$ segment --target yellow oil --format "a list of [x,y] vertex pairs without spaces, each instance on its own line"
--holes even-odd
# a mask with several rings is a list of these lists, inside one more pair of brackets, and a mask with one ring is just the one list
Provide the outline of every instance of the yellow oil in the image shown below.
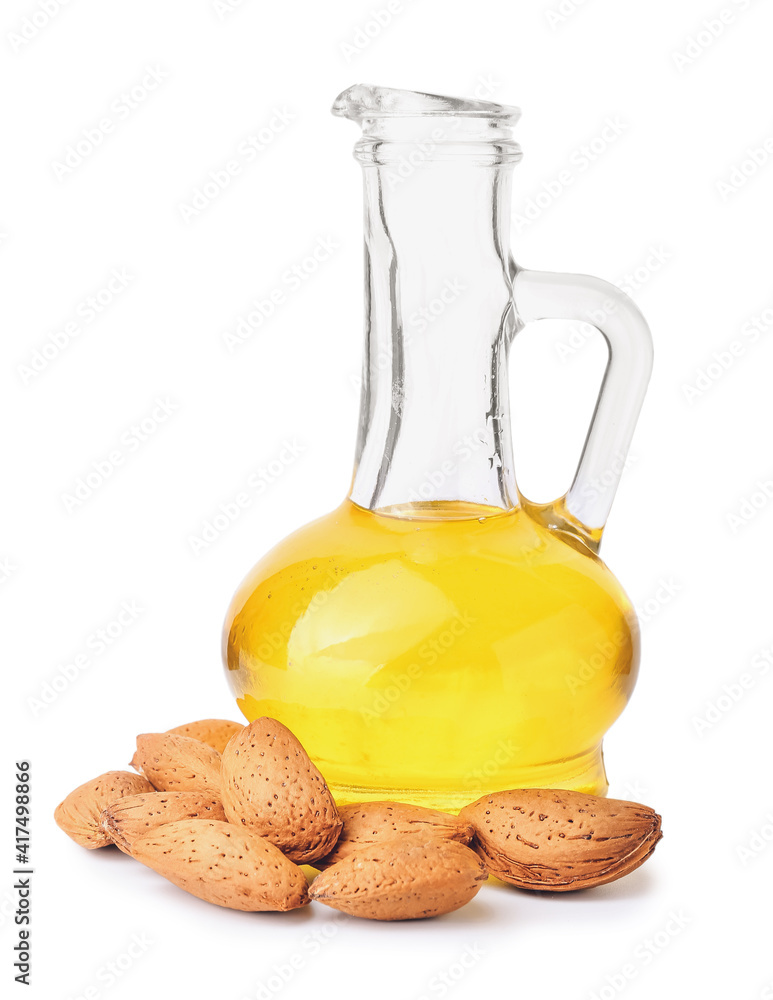
[[603,562],[582,545],[545,528],[520,508],[507,512],[470,505],[436,502],[389,513],[373,513],[349,502],[283,540],[254,568],[233,599],[224,632],[227,673],[242,711],[249,721],[263,714],[279,719],[297,735],[319,767],[339,802],[387,798],[453,810],[489,791],[523,786],[562,787],[604,794],[607,786],[601,750],[602,736],[623,709],[634,685],[639,659],[638,627],[629,599]]

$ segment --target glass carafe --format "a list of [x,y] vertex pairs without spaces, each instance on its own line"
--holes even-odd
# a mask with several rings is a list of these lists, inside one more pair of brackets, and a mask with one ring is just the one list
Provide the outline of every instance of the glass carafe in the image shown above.
[[[338,96],[332,111],[362,125],[356,156],[363,168],[365,211],[365,350],[359,431],[352,491],[339,508],[286,538],[257,564],[234,596],[223,631],[227,675],[245,717],[271,716],[285,723],[305,745],[340,802],[388,798],[453,810],[491,790],[528,786],[563,787],[603,794],[607,789],[601,738],[628,702],[640,662],[638,625],[630,601],[597,552],[651,369],[652,351],[648,327],[632,301],[613,285],[589,276],[522,270],[511,258],[509,236],[512,168],[521,155],[510,134],[519,112],[509,106],[357,85]],[[608,365],[575,478],[567,493],[551,504],[533,504],[519,493],[513,468],[508,406],[508,348],[523,324],[543,317],[593,322],[610,347]]]

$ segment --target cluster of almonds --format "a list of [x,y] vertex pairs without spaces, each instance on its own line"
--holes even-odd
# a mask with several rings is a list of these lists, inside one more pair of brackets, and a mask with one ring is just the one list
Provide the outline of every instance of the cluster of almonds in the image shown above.
[[[288,911],[315,900],[354,916],[385,920],[431,917],[453,911],[471,900],[490,874],[519,888],[558,891],[591,887],[617,879],[643,864],[661,837],[660,816],[647,806],[560,790],[530,789],[492,793],[465,807],[458,816],[398,802],[365,802],[338,808],[324,780],[295,736],[278,721],[263,717],[245,727],[225,720],[202,720],[160,734],[139,735],[132,765],[139,774],[113,770],[75,789],[55,810],[56,823],[78,844],[91,849],[112,844],[194,896],[222,906],[247,911]],[[300,865],[309,865],[322,872],[310,884]]]

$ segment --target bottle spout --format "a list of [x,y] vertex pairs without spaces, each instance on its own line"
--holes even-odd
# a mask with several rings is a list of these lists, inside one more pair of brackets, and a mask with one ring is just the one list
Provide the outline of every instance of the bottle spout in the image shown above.
[[339,94],[331,109],[334,115],[350,119],[361,126],[363,134],[355,149],[355,157],[363,164],[386,164],[407,156],[414,160],[418,149],[423,159],[429,162],[442,160],[465,161],[473,157],[483,164],[506,164],[519,162],[521,155],[520,147],[512,138],[512,128],[521,115],[518,108],[485,101],[464,99],[398,89],[357,84]]
[[336,99],[331,110],[334,115],[348,118],[360,124],[367,120],[383,118],[412,117],[441,117],[445,116],[493,119],[515,125],[521,113],[519,108],[485,101],[464,99],[414,91],[360,84],[356,84],[343,91]]

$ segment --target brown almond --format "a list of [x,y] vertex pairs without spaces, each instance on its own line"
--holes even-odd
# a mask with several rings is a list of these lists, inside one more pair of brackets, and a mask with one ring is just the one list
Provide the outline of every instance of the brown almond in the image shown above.
[[460,811],[460,818],[469,821],[475,829],[474,848],[485,862],[488,871],[501,880],[527,890],[568,891],[596,886],[616,880],[639,867],[650,855],[661,838],[661,817],[647,806],[627,801],[604,798],[566,790],[522,789],[499,792],[485,796]]
[[195,791],[208,792],[215,798],[220,798],[220,767],[221,755],[209,745],[189,737],[166,734],[144,734],[137,737],[137,750],[130,765],[145,775],[155,789],[162,791]]
[[487,876],[483,863],[471,849],[454,840],[435,838],[422,842],[417,838],[401,838],[372,844],[360,848],[326,870],[313,881],[309,891],[311,898],[350,915],[377,920],[397,920],[433,917],[453,911],[466,904],[476,895]]
[[167,730],[168,734],[186,736],[204,742],[220,753],[222,753],[230,738],[244,728],[244,724],[228,720],[216,719],[206,719],[192,722]]
[[133,857],[177,886],[197,897],[220,906],[246,911],[286,911],[306,905],[309,901],[307,880],[301,869],[286,858],[273,844],[251,832],[222,821],[185,820],[163,825],[147,837],[136,840],[133,845]]
[[125,771],[110,771],[81,785],[70,793],[55,809],[54,818],[59,827],[78,844],[89,849],[94,849],[110,845],[112,841],[99,823],[102,811],[126,796],[149,791],[153,791],[153,787],[145,777]]
[[138,839],[147,837],[159,827],[169,823],[193,819],[227,821],[221,803],[207,792],[189,791],[170,792],[164,791],[152,791],[123,798],[103,811],[100,818],[101,828],[124,853],[132,854],[132,843]]
[[325,868],[342,860],[363,846],[403,837],[424,840],[437,838],[457,841],[466,845],[471,841],[474,832],[472,826],[451,814],[419,806],[389,801],[374,801],[347,805],[339,808],[339,813],[343,823],[343,829],[332,851],[325,857],[314,863],[314,867]]
[[294,735],[283,725],[274,719],[263,717],[254,721],[231,739],[222,755],[222,803],[229,820],[270,840],[290,859],[301,864],[308,864],[330,852],[343,827],[335,802],[322,776]]

